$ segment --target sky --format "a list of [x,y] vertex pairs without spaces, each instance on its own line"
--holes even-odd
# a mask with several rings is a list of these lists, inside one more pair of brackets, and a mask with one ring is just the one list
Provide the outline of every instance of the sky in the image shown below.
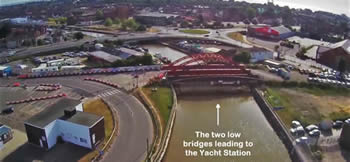
[[[318,10],[331,12],[337,14],[344,14],[350,17],[350,0],[274,0],[274,3],[279,5],[280,6],[288,6],[291,8],[307,8],[316,11]],[[265,3],[268,1],[266,0],[234,0],[237,1],[245,1],[251,3]]]

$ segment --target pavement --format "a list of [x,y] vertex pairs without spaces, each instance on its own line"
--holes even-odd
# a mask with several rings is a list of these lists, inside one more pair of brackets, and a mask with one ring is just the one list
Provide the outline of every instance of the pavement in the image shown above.
[[[143,161],[147,154],[147,139],[151,145],[153,141],[153,124],[150,115],[144,107],[143,104],[134,97],[121,90],[116,89],[109,86],[94,82],[83,81],[84,76],[71,76],[69,77],[43,78],[20,80],[21,84],[25,84],[29,87],[33,87],[39,83],[59,83],[65,88],[71,89],[75,95],[87,97],[92,97],[99,96],[107,101],[117,112],[118,124],[118,134],[116,140],[106,154],[103,161],[119,161],[124,162]],[[10,83],[19,80],[11,79],[0,79],[0,83]],[[92,77],[103,77],[103,74],[98,76],[89,76]],[[67,97],[70,97],[69,93]],[[27,146],[23,146],[25,149]]]

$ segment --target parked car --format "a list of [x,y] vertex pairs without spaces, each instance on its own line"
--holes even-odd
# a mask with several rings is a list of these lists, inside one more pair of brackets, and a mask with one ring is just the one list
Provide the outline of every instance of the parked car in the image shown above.
[[341,128],[343,126],[344,122],[342,121],[338,120],[333,123],[333,128]]
[[315,129],[319,129],[318,126],[317,126],[313,124],[310,125],[305,128],[308,132],[309,132]]
[[309,132],[310,137],[311,136],[320,136],[321,132],[317,129],[315,129]]
[[350,118],[349,118],[345,120],[345,123],[350,124]]
[[304,136],[299,138],[298,138],[295,140],[297,144],[304,144],[302,143],[307,144],[309,143],[309,138]]
[[299,121],[293,120],[292,123],[292,128],[296,128],[302,125],[301,124]]
[[14,112],[14,108],[15,107],[11,106],[7,108],[2,110],[2,114],[12,114],[10,113]]

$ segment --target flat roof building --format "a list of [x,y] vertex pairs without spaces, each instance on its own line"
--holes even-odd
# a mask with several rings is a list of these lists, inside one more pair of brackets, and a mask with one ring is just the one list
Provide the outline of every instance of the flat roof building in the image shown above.
[[105,136],[104,129],[104,117],[89,113],[77,111],[74,107],[80,103],[80,101],[69,99],[63,99],[58,102],[47,108],[43,111],[29,119],[24,123],[28,139],[28,142],[42,148],[49,149],[53,147],[57,142],[59,138],[66,142],[69,142],[86,148],[93,149],[103,140]]
[[119,57],[103,51],[95,51],[93,52],[89,52],[89,56],[90,56],[96,59],[104,61],[111,63],[112,63],[118,60],[119,60],[123,59]]

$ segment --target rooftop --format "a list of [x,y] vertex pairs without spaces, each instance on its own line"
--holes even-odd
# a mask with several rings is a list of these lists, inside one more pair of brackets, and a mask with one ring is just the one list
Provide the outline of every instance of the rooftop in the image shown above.
[[0,66],[0,70],[4,70],[9,67],[7,66]]
[[272,29],[278,31],[280,34],[287,33],[291,32],[291,30],[284,26],[278,26],[276,27],[271,27]]
[[77,111],[76,114],[71,117],[65,120],[67,121],[81,125],[84,125],[89,127],[94,125],[97,122],[103,118],[104,117],[100,116],[90,113]]
[[332,45],[331,44],[331,48],[337,48],[341,47],[342,48],[349,54],[350,54],[350,40],[348,39],[345,40],[337,43],[336,43]]
[[24,122],[37,127],[43,128],[50,123],[55,120],[64,116],[64,110],[67,109],[71,109],[82,102],[78,101],[80,100],[75,100],[64,98],[55,103],[36,115],[27,120],[28,121]]
[[0,136],[10,131],[12,130],[8,127],[4,125],[0,124]]
[[140,16],[155,17],[165,17],[167,18],[171,17],[175,17],[179,16],[174,14],[170,14],[155,12],[143,12],[145,13],[141,13],[136,16]]
[[90,52],[89,55],[93,56],[108,62],[112,63],[116,61],[121,59],[120,57],[107,53],[103,51],[93,51],[95,52]]

